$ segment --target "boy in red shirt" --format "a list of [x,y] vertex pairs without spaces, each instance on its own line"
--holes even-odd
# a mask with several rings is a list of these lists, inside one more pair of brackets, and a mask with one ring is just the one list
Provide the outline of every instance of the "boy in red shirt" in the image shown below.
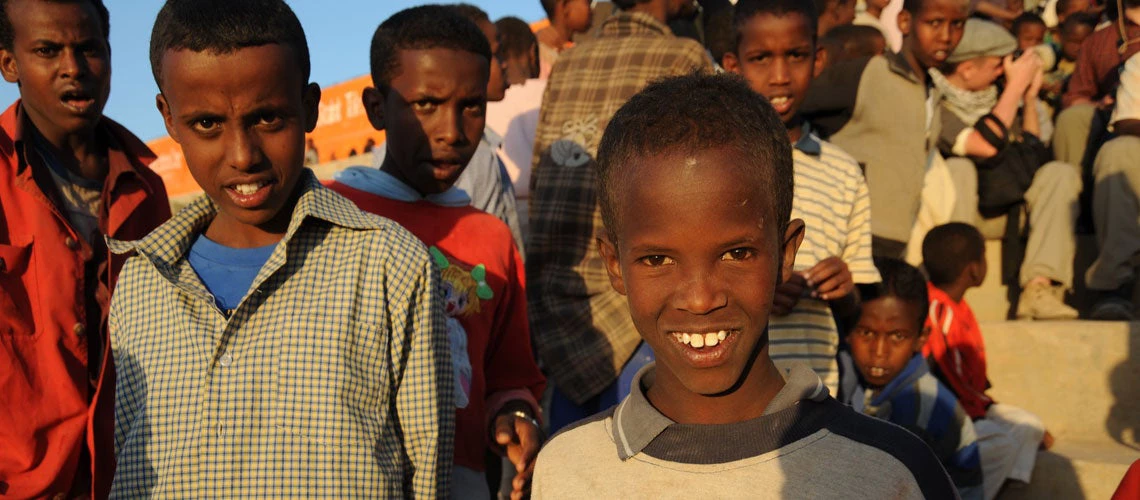
[[950,223],[933,228],[924,239],[922,248],[924,263],[930,281],[927,285],[930,305],[927,321],[928,337],[923,349],[923,355],[932,360],[934,374],[955,393],[963,408],[974,421],[983,466],[985,497],[989,499],[994,497],[1006,479],[1029,482],[1039,447],[1050,448],[1053,440],[1038,417],[1027,411],[1007,404],[998,404],[984,392],[990,387],[986,372],[984,341],[977,320],[963,297],[967,289],[981,285],[987,272],[983,237],[975,227],[962,223]]
[[110,91],[109,13],[101,0],[44,1],[40,0],[10,0],[0,3],[0,69],[5,80],[17,86],[21,97],[0,115],[0,496],[7,498],[106,497],[114,468],[113,418],[115,373],[105,325],[110,297],[125,257],[109,254],[103,238],[135,239],[143,236],[171,216],[163,181],[147,167],[156,157],[135,135],[102,114]]
[[363,98],[368,117],[375,129],[388,131],[385,159],[379,170],[368,167],[352,167],[338,175],[330,187],[355,202],[361,209],[393,219],[427,244],[443,277],[449,333],[459,389],[453,491],[471,498],[487,497],[487,484],[483,474],[485,453],[490,445],[506,455],[517,469],[513,497],[524,495],[540,444],[538,400],[546,383],[533,357],[527,316],[524,267],[508,227],[496,217],[471,207],[467,194],[453,186],[478,146],[484,126],[488,75],[493,60],[489,43],[477,25],[444,7],[424,6],[400,11],[381,24],[372,39],[371,70],[375,87],[364,89]]

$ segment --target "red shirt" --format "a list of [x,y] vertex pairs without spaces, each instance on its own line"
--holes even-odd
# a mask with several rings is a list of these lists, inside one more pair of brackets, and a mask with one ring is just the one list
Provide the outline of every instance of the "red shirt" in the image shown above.
[[[468,353],[472,369],[468,407],[457,410],[455,464],[479,471],[484,470],[484,455],[490,444],[490,420],[507,401],[523,400],[536,411],[546,382],[535,361],[531,345],[527,313],[524,268],[510,231],[504,223],[495,217],[471,207],[446,207],[426,201],[406,202],[382,197],[333,182],[328,187],[354,201],[362,210],[389,218],[405,227],[429,246],[441,269],[444,285],[448,287],[447,316],[458,319],[466,333]],[[447,262],[440,262],[440,254]]]
[[942,378],[958,397],[960,403],[970,417],[975,419],[984,417],[986,410],[994,401],[984,393],[989,386],[986,371],[984,341],[976,319],[970,307],[965,301],[955,302],[942,290],[928,283],[930,307],[927,323],[929,334],[922,354],[935,362]]
[[1075,68],[1062,99],[1064,108],[1070,107],[1076,99],[1099,100],[1105,96],[1114,93],[1119,82],[1119,68],[1130,57],[1140,51],[1140,26],[1127,21],[1126,31],[1131,42],[1123,55],[1119,51],[1120,36],[1118,24],[1096,31],[1087,38],[1082,45],[1077,59]]
[[[107,496],[114,469],[113,425],[114,371],[105,324],[110,295],[125,257],[110,254],[101,240],[92,245],[75,231],[58,208],[55,184],[31,143],[31,126],[18,101],[0,116],[0,495],[16,498],[93,493],[98,499]],[[161,179],[146,167],[155,157],[140,140],[112,120],[104,118],[97,131],[107,139],[109,173],[103,184],[99,231],[121,240],[137,240],[170,217],[169,202]]]

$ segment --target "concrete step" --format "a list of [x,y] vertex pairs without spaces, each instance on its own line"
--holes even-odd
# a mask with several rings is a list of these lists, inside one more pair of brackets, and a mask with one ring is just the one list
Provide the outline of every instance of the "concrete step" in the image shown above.
[[1039,452],[1031,481],[1027,484],[1010,482],[997,497],[1002,500],[1057,499],[1109,499],[1132,462],[1140,458],[1140,449],[1131,448],[1118,443],[1097,441],[1058,441],[1052,450]]

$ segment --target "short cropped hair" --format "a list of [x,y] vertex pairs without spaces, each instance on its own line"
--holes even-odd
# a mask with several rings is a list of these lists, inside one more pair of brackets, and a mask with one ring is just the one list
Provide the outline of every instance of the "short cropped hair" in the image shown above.
[[1038,24],[1042,26],[1046,26],[1044,20],[1039,16],[1030,12],[1026,12],[1016,17],[1012,23],[1010,32],[1016,36],[1020,31],[1020,29],[1024,26],[1032,24]]
[[838,26],[830,30],[823,36],[821,43],[826,49],[828,53],[828,63],[833,64],[844,60],[855,59],[877,55],[875,42],[880,41],[885,45],[885,39],[880,30],[871,26],[850,24]]
[[1078,12],[1067,17],[1061,26],[1061,33],[1065,35],[1069,34],[1079,26],[1086,26],[1094,30],[1098,20],[1097,16],[1093,14],[1084,12]]
[[537,44],[537,39],[527,23],[520,18],[507,16],[495,21],[500,37],[500,53],[507,58],[528,55],[536,50]]
[[228,54],[244,48],[273,44],[287,45],[292,48],[305,83],[310,79],[310,60],[306,37],[300,21],[284,0],[167,0],[158,14],[151,34],[150,57],[153,75],[161,91],[162,59],[167,51],[182,50]]
[[883,257],[874,257],[874,263],[882,277],[879,283],[857,285],[863,303],[887,297],[894,297],[913,306],[917,312],[918,330],[922,331],[925,325],[928,314],[929,300],[926,280],[921,271],[900,259]]
[[484,57],[490,65],[492,58],[490,44],[485,35],[475,23],[457,13],[454,7],[435,5],[425,5],[406,9],[396,13],[379,25],[372,38],[370,50],[370,70],[374,86],[387,88],[399,70],[399,52],[403,50],[418,50],[440,48],[467,51]]
[[741,77],[729,74],[709,75],[695,73],[661,80],[647,86],[619,109],[608,124],[598,147],[598,192],[603,220],[611,239],[616,243],[617,221],[615,201],[622,194],[614,192],[616,181],[624,177],[627,169],[635,158],[672,153],[688,154],[724,147],[731,148],[759,183],[768,189],[781,236],[789,224],[793,190],[792,152],[783,124],[767,100],[753,91]]
[[[912,16],[920,14],[926,6],[927,0],[904,0],[903,6],[903,10],[909,12]],[[973,1],[962,0],[963,3],[968,3],[973,4]]]
[[540,0],[541,5],[549,20],[553,17],[555,7],[560,0]]
[[484,22],[490,22],[490,19],[486,12],[474,5],[466,3],[458,3],[449,5],[458,14],[477,24]]
[[721,64],[725,54],[736,51],[737,45],[737,37],[734,25],[734,8],[730,7],[716,10],[703,17],[704,29],[704,44],[716,63]]
[[[0,49],[12,50],[15,36],[14,29],[7,11],[9,0],[0,0]],[[45,0],[57,3],[81,3],[85,2],[94,6],[98,16],[104,39],[109,42],[109,13],[102,0]]]
[[749,20],[758,15],[765,14],[782,17],[791,14],[799,14],[805,19],[813,44],[817,43],[818,18],[829,2],[834,2],[838,0],[818,0],[814,2],[802,0],[739,0],[736,5],[734,11],[734,23],[735,41],[734,52],[738,49],[743,36],[743,31]]
[[632,8],[638,4],[647,3],[652,0],[613,0],[613,4],[620,10],[628,10]]
[[938,226],[929,231],[922,243],[923,266],[926,270],[931,282],[939,286],[955,282],[970,263],[977,262],[985,258],[985,244],[983,236],[973,225],[955,222]]

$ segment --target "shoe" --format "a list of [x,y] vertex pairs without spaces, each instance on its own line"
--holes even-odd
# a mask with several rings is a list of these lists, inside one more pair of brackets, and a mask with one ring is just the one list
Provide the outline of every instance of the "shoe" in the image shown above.
[[1073,320],[1079,317],[1078,311],[1064,303],[1054,289],[1059,287],[1041,284],[1030,284],[1022,292],[1018,305],[1017,319],[1055,320]]
[[1103,321],[1131,321],[1134,319],[1133,308],[1133,304],[1129,301],[1121,297],[1106,294],[1106,296],[1097,301],[1091,309],[1089,315],[1091,319]]

